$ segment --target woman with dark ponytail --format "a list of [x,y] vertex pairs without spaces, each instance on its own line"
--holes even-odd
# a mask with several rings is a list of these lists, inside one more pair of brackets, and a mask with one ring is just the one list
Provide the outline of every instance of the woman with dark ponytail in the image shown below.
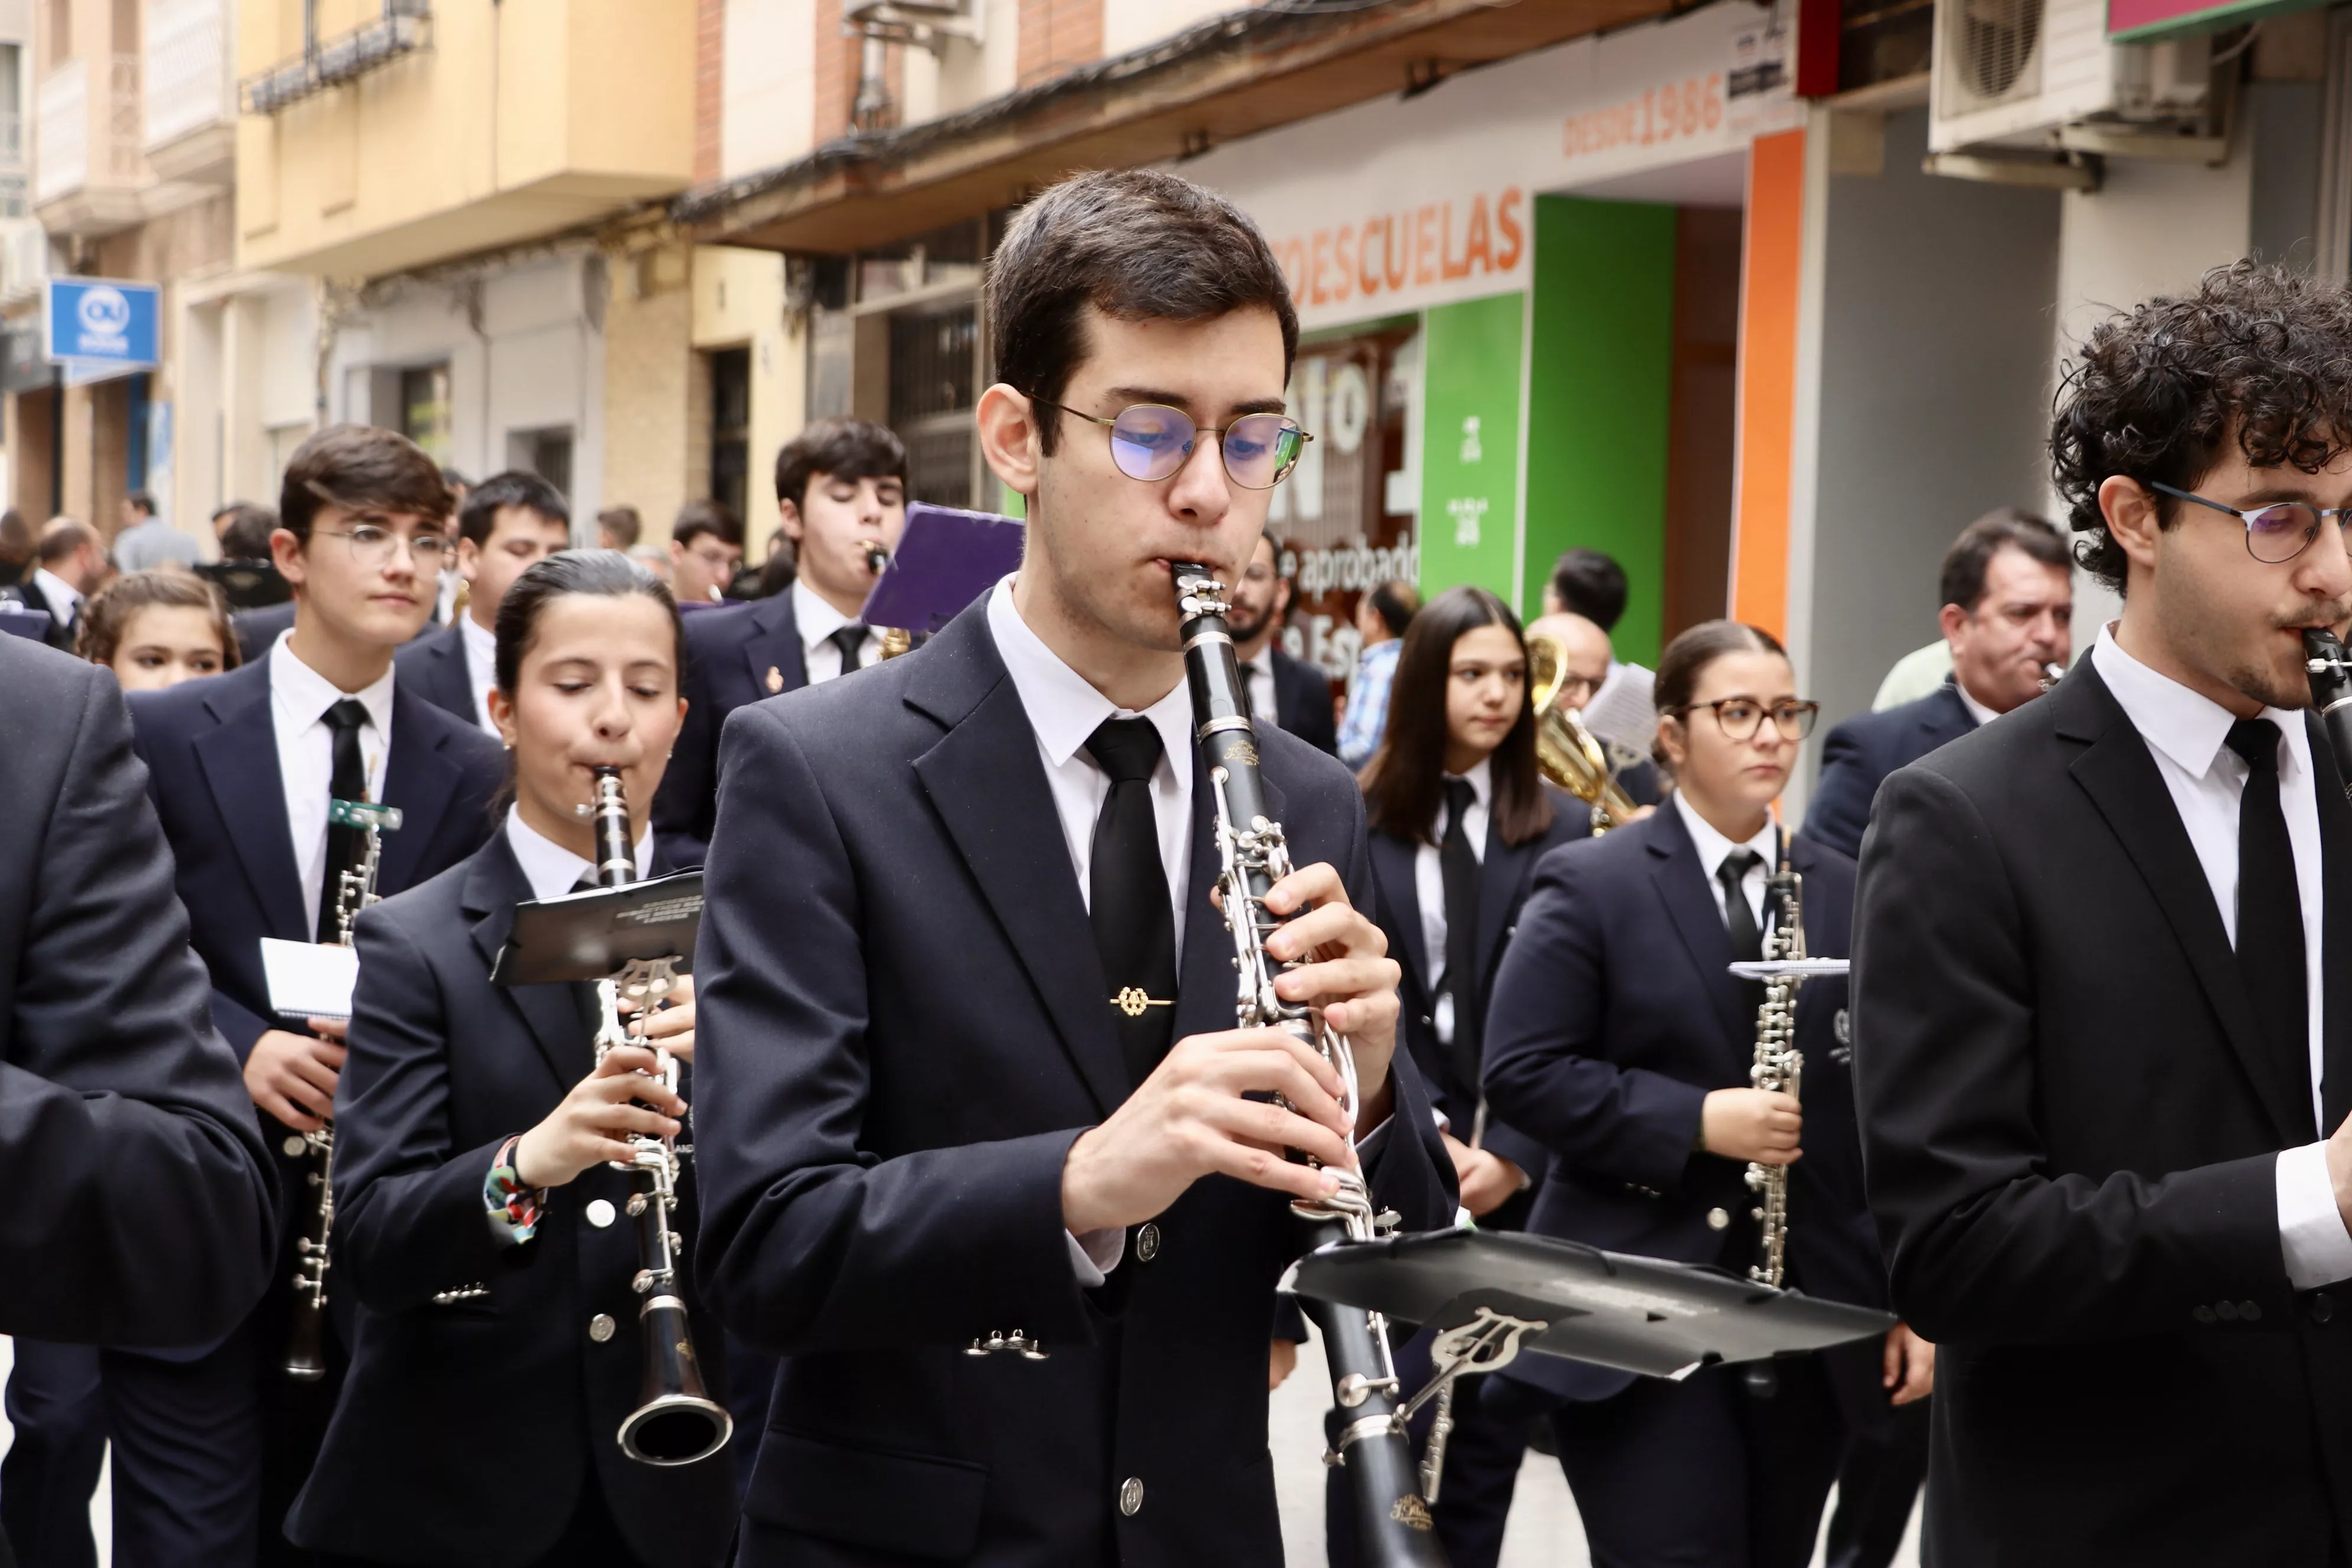
[[[592,770],[620,769],[642,876],[651,846],[646,821],[684,709],[679,617],[667,588],[617,552],[551,555],[523,573],[499,604],[490,712],[513,759],[512,801],[501,829],[468,860],[360,917],[360,976],[337,1106],[335,1252],[329,1299],[358,1311],[351,1369],[316,1467],[288,1522],[287,1535],[327,1563],[479,1564],[487,1568],[716,1568],[733,1536],[737,1492],[725,1452],[685,1467],[655,1468],[624,1457],[615,1434],[638,1398],[638,1312],[629,1282],[639,1267],[625,1175],[609,1168],[633,1134],[680,1133],[687,1103],[647,1076],[654,1052],[632,1046],[594,1058],[593,1027],[575,986],[494,987],[488,975],[520,902],[563,895],[593,877]],[[692,1060],[691,986],[642,1031]],[[696,1322],[711,1387],[725,1386],[717,1324]],[[695,1232],[689,1184],[681,1233]]]

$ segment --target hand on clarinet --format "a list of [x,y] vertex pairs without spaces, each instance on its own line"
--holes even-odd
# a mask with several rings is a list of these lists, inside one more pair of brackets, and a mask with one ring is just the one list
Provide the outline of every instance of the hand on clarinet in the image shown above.
[[319,1131],[331,1121],[339,1073],[347,1055],[342,1040],[348,1026],[345,1021],[314,1018],[309,1021],[319,1036],[303,1035],[283,1030],[266,1030],[257,1040],[243,1067],[247,1093],[257,1107],[297,1132]]
[[657,1046],[680,1061],[692,1062],[694,1045],[694,998],[692,976],[681,974],[663,999],[663,1005],[646,1019],[634,1018],[640,1005],[634,998],[623,997],[618,1002],[619,1012],[629,1020],[629,1035]]
[[1320,862],[1296,870],[1270,888],[1265,902],[1273,915],[1286,917],[1311,904],[1307,913],[1291,919],[1267,937],[1266,949],[1275,958],[1300,965],[1276,979],[1276,994],[1283,1001],[1320,1006],[1327,1026],[1350,1042],[1361,1097],[1355,1133],[1361,1138],[1389,1117],[1391,1101],[1389,1075],[1401,1009],[1397,993],[1402,970],[1387,954],[1387,936],[1369,917],[1352,908],[1339,872],[1329,863]]
[[1700,1147],[1704,1152],[1736,1161],[1770,1165],[1788,1165],[1801,1158],[1801,1105],[1796,1098],[1781,1091],[1753,1089],[1725,1089],[1708,1092],[1703,1103]]
[[575,1084],[557,1108],[520,1139],[513,1156],[517,1178],[529,1187],[546,1189],[564,1186],[598,1163],[631,1158],[630,1136],[673,1137],[680,1133],[687,1102],[651,1076],[656,1063],[653,1050],[638,1046],[611,1049],[590,1075]]

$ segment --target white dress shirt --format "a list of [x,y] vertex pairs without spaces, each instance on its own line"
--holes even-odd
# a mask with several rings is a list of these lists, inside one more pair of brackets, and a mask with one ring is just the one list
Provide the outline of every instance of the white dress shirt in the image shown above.
[[56,625],[61,626],[71,624],[85,596],[60,577],[45,568],[37,568],[30,580],[31,585],[38,591]]
[[[1454,1030],[1454,996],[1440,989],[1446,976],[1448,934],[1441,844],[1422,844],[1415,849],[1414,881],[1431,990],[1434,997],[1432,1026],[1441,1044],[1452,1045]],[[1473,855],[1482,866],[1491,804],[1491,759],[1483,759],[1461,777],[1472,785],[1474,800],[1464,815],[1464,826]],[[1446,829],[1446,807],[1442,798],[1431,833],[1442,842]]]
[[1761,829],[1746,841],[1735,843],[1706,822],[1677,790],[1670,796],[1696,850],[1708,889],[1720,917],[1728,924],[1728,911],[1724,888],[1717,874],[1727,857],[1739,849],[1750,850],[1759,858],[1742,878],[1741,886],[1759,933],[1770,929],[1766,911],[1766,889],[1769,875],[1778,863],[1778,834],[1774,824],[1769,817]]
[[[842,627],[855,624],[855,618],[842,614],[807,586],[803,580],[796,576],[789,590],[795,619],[803,645],[804,668],[808,683],[814,685],[832,679],[843,673],[840,648],[829,639]],[[875,663],[880,657],[882,633],[870,627],[860,647],[860,668]]]
[[1279,728],[1278,698],[1273,665],[1273,642],[1270,637],[1255,657],[1242,664],[1242,673],[1246,685],[1254,722]]
[[390,744],[394,674],[390,665],[375,682],[357,692],[345,693],[290,652],[290,632],[282,634],[268,654],[273,722],[289,828],[306,917],[305,932],[317,931],[327,844],[328,804],[332,777],[333,731],[324,720],[329,708],[348,696],[360,702],[369,716],[358,732],[366,767],[368,799],[382,801]]
[[1953,679],[1954,689],[1967,710],[1979,727],[1990,723],[2000,715],[1977,700],[1956,674]]
[[495,737],[499,732],[488,709],[488,695],[496,684],[496,639],[494,632],[481,626],[469,612],[459,617],[458,624],[478,725]]
[[[509,806],[504,827],[509,845],[523,872],[534,899],[544,900],[573,892],[583,879],[594,877],[595,864],[539,833],[522,821],[517,807]],[[650,828],[636,840],[635,854],[637,876],[642,879],[649,875],[653,838]]]
[[[2120,647],[2110,626],[2103,628],[2091,653],[2098,674],[2147,746],[2204,871],[2227,935],[2236,941],[2240,802],[2249,769],[2224,741],[2237,717],[2213,701],[2144,665]],[[2261,716],[2276,723],[2282,735],[2279,773],[2280,802],[2290,838],[2304,930],[2306,975],[2307,1057],[2315,1125],[2326,1127],[2320,1089],[2324,1072],[2325,969],[2313,959],[2323,951],[2325,906],[2322,854],[2313,760],[2303,714],[2266,707]],[[2340,1215],[2326,1169],[2324,1141],[2280,1152],[2273,1171],[2284,1269],[2296,1290],[2312,1289],[2352,1277],[2352,1240]]]

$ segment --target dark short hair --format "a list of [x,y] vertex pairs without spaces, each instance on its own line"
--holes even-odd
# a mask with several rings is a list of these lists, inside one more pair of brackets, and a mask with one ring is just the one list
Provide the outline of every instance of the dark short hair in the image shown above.
[[77,632],[76,655],[89,662],[111,665],[132,616],[141,609],[157,606],[195,608],[208,613],[222,655],[224,670],[240,664],[240,651],[225,597],[210,581],[181,570],[153,569],[123,574],[91,595],[82,607]]
[[[1655,710],[1662,715],[1686,716],[1701,676],[1715,661],[1736,653],[1767,653],[1787,658],[1785,647],[1771,633],[1755,626],[1727,619],[1716,619],[1694,625],[1675,637],[1664,648],[1654,676],[1653,695]],[[1653,741],[1653,760],[1662,772],[1671,772],[1671,763],[1663,746]]]
[[99,543],[99,535],[86,524],[69,518],[60,518],[45,526],[39,537],[36,553],[39,563],[44,568],[67,560],[85,546]]
[[158,510],[154,497],[151,492],[142,489],[130,492],[124,499],[127,504],[137,509],[149,517],[156,516]]
[[495,527],[498,512],[509,507],[522,507],[551,521],[569,525],[569,506],[561,492],[542,477],[525,470],[507,470],[468,488],[459,512],[459,536],[479,547],[486,544]]
[[1552,590],[1562,609],[1581,616],[1610,633],[1622,617],[1628,599],[1628,581],[1622,567],[1607,553],[1589,548],[1575,548],[1558,557],[1549,580]]
[[851,481],[895,478],[904,485],[908,479],[908,457],[902,440],[887,427],[864,419],[837,417],[817,420],[779,449],[775,465],[775,489],[779,501],[791,501],[797,510],[803,506],[807,486],[814,475],[821,473]]
[[[1490,625],[1505,627],[1526,654],[1521,625],[1505,603],[1488,590],[1465,584],[1442,592],[1416,615],[1405,634],[1392,680],[1387,718],[1379,749],[1363,771],[1362,784],[1370,826],[1410,842],[1434,844],[1433,825],[1441,805],[1448,736],[1447,693],[1453,650],[1462,635]],[[1524,703],[1517,721],[1489,758],[1493,820],[1503,842],[1515,845],[1533,840],[1550,828],[1555,810],[1538,773],[1533,708]]]
[[331,504],[353,510],[372,509],[410,514],[441,522],[453,509],[454,498],[431,458],[408,437],[383,428],[345,423],[327,426],[302,442],[288,463],[281,489],[278,524],[307,544],[315,514],[321,505]]
[[1944,557],[1939,573],[1939,605],[1955,605],[1972,614],[1984,598],[1989,564],[2004,548],[2015,548],[2041,565],[2065,570],[2073,561],[2063,537],[2049,521],[2014,507],[2003,507],[1984,514],[1966,527]]
[[494,623],[494,670],[498,688],[511,697],[543,612],[553,600],[572,594],[619,598],[641,596],[657,603],[667,614],[673,632],[677,677],[683,683],[687,655],[682,622],[668,586],[644,566],[615,551],[582,549],[559,552],[533,563],[518,577],[499,603]]
[[1419,595],[1414,585],[1401,580],[1391,580],[1376,584],[1368,594],[1368,601],[1391,636],[1401,637],[1404,636],[1419,607]]
[[[1241,310],[1265,309],[1275,315],[1282,333],[1286,380],[1296,354],[1298,326],[1286,282],[1255,222],[1225,198],[1182,177],[1160,171],[1137,168],[1079,174],[1047,189],[1018,213],[989,262],[984,304],[998,378],[1032,398],[1058,402],[1089,350],[1083,320],[1086,307],[1120,321],[1207,321]],[[1060,421],[1050,410],[1039,422],[1041,451],[1054,452]]]
[[688,546],[697,538],[706,533],[714,535],[726,544],[740,548],[744,542],[741,523],[728,507],[714,500],[698,500],[686,503],[677,514],[671,531],[672,541],[681,546]]
[[242,501],[233,503],[214,516],[215,521],[226,513],[231,521],[219,532],[220,550],[224,560],[268,561],[270,557],[269,537],[278,526],[278,513],[271,509]]
[[637,543],[642,534],[643,525],[641,515],[635,506],[624,504],[604,509],[597,513],[596,521],[599,529],[614,537],[617,542],[616,548],[625,552]]
[[2099,323],[2063,373],[2051,440],[2055,488],[2065,502],[2078,563],[2115,592],[2126,588],[2126,558],[2108,530],[2097,499],[2101,484],[2110,477],[2128,478],[2150,491],[2160,528],[2176,525],[2179,503],[2152,488],[2157,482],[2189,490],[2219,462],[2225,443],[2233,442],[2252,466],[2316,472],[2352,445],[2352,298],[2341,285],[2248,259],[2208,271],[2190,292],[2157,298]]

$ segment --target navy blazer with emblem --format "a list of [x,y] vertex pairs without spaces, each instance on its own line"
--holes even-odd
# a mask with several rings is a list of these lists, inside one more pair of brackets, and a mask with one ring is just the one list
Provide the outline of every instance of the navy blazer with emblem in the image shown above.
[[[1026,710],[989,632],[984,600],[906,658],[740,710],[730,720],[698,967],[697,1153],[704,1209],[697,1270],[718,1313],[742,1340],[785,1356],[744,1514],[744,1568],[939,1560],[997,1565],[1090,1562],[1275,1568],[1283,1555],[1267,1433],[1266,1352],[1276,1284],[1300,1241],[1283,1196],[1221,1176],[1199,1181],[1128,1244],[1105,1289],[1081,1287],[1062,1218],[1062,1169],[1072,1142],[1122,1103],[1130,1088],[1091,930]],[[1332,862],[1361,907],[1371,900],[1362,801],[1346,770],[1292,735],[1260,734],[1265,791],[1298,863]],[[1367,1164],[1375,1200],[1413,1230],[1446,1224],[1454,1211],[1452,1173],[1416,1074],[1394,1072],[1394,1113]],[[1208,789],[1195,767],[1191,868],[1173,1031],[1178,1038],[1234,1025],[1231,942],[1213,907]],[[1046,1356],[967,1353],[976,1340],[1021,1331]]]
[[[1552,1158],[1527,1229],[1615,1251],[1747,1270],[1752,1246],[1744,1163],[1696,1151],[1702,1102],[1712,1089],[1748,1087],[1757,1026],[1752,998],[1727,968],[1733,954],[1725,919],[1678,810],[1670,803],[1644,820],[1546,856],[1495,983],[1486,1040],[1486,1086],[1493,1113],[1545,1143]],[[1811,1295],[1881,1307],[1885,1278],[1864,1202],[1846,1023],[1847,983],[1843,977],[1807,981],[1798,993],[1796,1038],[1802,1053],[1803,1157],[1790,1168],[1790,1282]],[[1849,953],[1854,883],[1851,860],[1800,837],[1789,851],[1800,875],[1808,955],[1836,958]],[[1569,1399],[1603,1399],[1627,1386],[1633,1374],[1545,1357],[1524,1357],[1505,1373]],[[1850,1421],[1884,1421],[1875,1341],[1828,1352],[1832,1382]]]
[[1822,768],[1801,828],[1802,835],[1851,858],[1858,858],[1877,789],[1891,773],[1979,727],[1950,677],[1941,687],[1922,699],[1881,711],[1857,715],[1835,726],[1824,740]]
[[685,619],[688,660],[682,690],[689,704],[651,813],[658,871],[700,866],[707,857],[717,809],[720,734],[727,717],[738,708],[808,685],[801,635],[788,589],[768,598],[698,613]]

